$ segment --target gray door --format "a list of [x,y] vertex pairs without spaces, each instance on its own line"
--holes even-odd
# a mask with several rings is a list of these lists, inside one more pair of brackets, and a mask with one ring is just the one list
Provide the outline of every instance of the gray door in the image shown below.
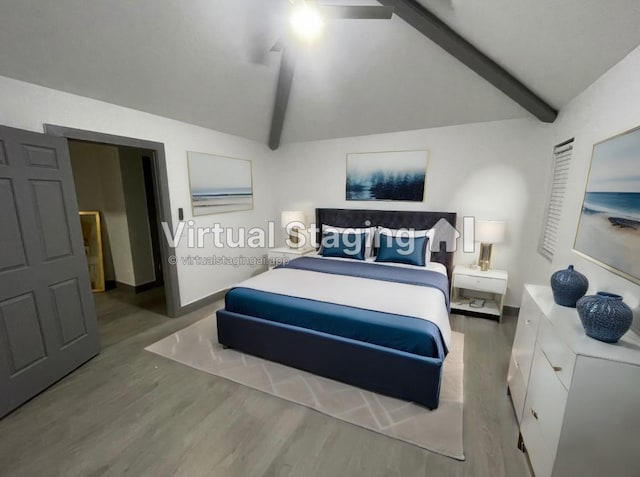
[[0,418],[99,353],[100,347],[96,319],[78,213],[67,143],[65,139],[0,126]]

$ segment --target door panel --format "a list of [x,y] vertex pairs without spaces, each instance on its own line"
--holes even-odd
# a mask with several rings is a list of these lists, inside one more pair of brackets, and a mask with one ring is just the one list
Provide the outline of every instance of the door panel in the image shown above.
[[5,151],[4,142],[0,140],[0,166],[6,164],[6,155]]
[[18,268],[26,266],[26,258],[23,243],[22,235],[19,224],[15,198],[12,182],[8,179],[0,179],[0,204],[3,204],[0,208],[0,274]]
[[32,145],[23,145],[25,156],[25,161],[26,165],[34,167],[41,167],[59,169],[57,155],[55,148],[48,148]]
[[9,365],[12,376],[37,362],[46,358],[46,354],[40,320],[33,293],[28,293],[23,295],[6,300],[0,304],[0,317],[3,327],[3,340],[9,353]]
[[36,217],[39,223],[44,251],[44,255],[47,260],[51,260],[71,255],[72,251],[68,227],[68,220],[65,210],[65,202],[61,183],[57,181],[29,180],[30,184],[33,190],[34,204],[36,212]]
[[64,347],[87,333],[85,324],[86,320],[83,309],[81,305],[82,301],[80,295],[78,281],[76,278],[55,284],[50,287],[54,302],[56,320],[58,324]]
[[95,312],[81,232],[67,143],[65,139],[0,126],[0,260],[0,417],[34,396],[97,354],[100,349]]

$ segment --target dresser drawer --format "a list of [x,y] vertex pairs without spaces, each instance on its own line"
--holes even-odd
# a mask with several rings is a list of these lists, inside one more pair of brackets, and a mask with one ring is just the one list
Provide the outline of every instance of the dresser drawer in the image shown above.
[[506,292],[507,285],[507,281],[499,279],[485,277],[481,277],[470,275],[456,274],[454,280],[454,287],[463,288],[479,291],[503,294]]
[[545,319],[542,322],[538,339],[538,343],[554,371],[566,389],[569,389],[576,359],[576,356],[573,351],[557,334],[553,325]]
[[538,421],[529,413],[524,413],[521,424],[521,433],[523,437],[527,453],[533,469],[535,477],[551,477],[552,475],[554,460],[543,437]]
[[538,329],[542,316],[542,314],[533,301],[525,294],[518,319],[518,323],[513,345],[512,354],[520,369],[526,384],[529,378],[530,372]]
[[508,374],[508,385],[517,419],[520,424],[522,421],[522,417],[526,394],[526,383],[521,372],[520,367],[514,355],[512,353]]
[[[523,413],[523,423],[531,418],[535,421],[553,462],[555,458],[561,432],[568,393],[539,346],[536,346],[527,396]],[[523,427],[523,436],[527,439]]]

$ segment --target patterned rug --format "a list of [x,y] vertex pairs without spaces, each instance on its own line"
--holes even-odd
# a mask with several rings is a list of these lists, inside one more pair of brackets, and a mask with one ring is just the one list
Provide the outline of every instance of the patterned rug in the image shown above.
[[151,345],[146,350],[189,366],[230,380],[313,409],[333,417],[382,434],[458,460],[464,460],[463,445],[463,368],[464,334],[453,332],[450,352],[445,361],[441,389],[440,404],[438,409],[431,411],[421,406],[368,391],[229,349],[223,349],[217,341],[216,315],[206,318]]

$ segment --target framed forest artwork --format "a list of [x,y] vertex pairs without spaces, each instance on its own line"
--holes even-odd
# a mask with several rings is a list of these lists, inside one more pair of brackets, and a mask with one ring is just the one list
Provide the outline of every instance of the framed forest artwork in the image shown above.
[[420,202],[424,201],[428,159],[428,150],[415,150],[413,151],[354,153],[347,154],[346,188],[346,200],[353,201],[397,201]]

